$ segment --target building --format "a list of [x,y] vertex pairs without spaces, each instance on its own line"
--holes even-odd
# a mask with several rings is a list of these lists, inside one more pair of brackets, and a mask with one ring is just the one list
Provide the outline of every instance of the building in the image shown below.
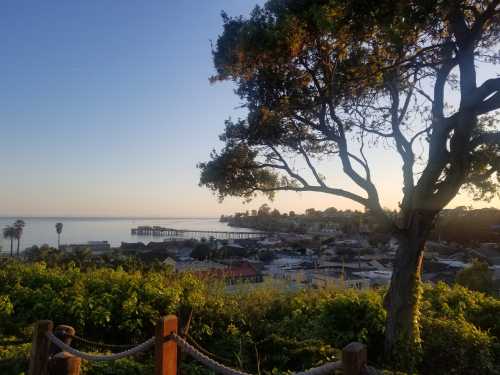
[[67,251],[73,251],[89,249],[93,254],[97,255],[105,253],[110,251],[111,247],[108,241],[89,241],[84,244],[76,244],[62,245],[60,250]]

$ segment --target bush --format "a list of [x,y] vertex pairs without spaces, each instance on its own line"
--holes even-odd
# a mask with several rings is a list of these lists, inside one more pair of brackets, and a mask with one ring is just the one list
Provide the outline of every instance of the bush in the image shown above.
[[499,373],[495,371],[495,361],[493,349],[494,339],[486,332],[482,331],[469,322],[462,320],[424,318],[422,326],[423,352],[424,358],[421,369],[423,374],[445,374],[468,375],[482,374],[483,375]]
[[[259,364],[262,374],[277,374],[307,369],[338,358],[340,350],[352,340],[367,343],[370,362],[380,369],[384,366],[381,356],[386,315],[383,306],[383,291],[368,291],[364,292],[329,289],[321,290],[287,291],[284,284],[275,282],[256,285],[241,285],[230,293],[225,292],[223,283],[204,282],[189,274],[178,274],[163,269],[127,272],[120,268],[99,268],[83,271],[75,267],[49,267],[43,263],[7,262],[0,270],[0,334],[28,338],[30,328],[37,319],[51,319],[56,324],[69,324],[75,327],[79,336],[112,344],[124,344],[141,342],[153,335],[153,327],[158,317],[172,313],[179,315],[182,326],[191,315],[189,335],[226,364],[256,373]],[[500,300],[461,287],[439,284],[435,286],[425,286],[422,307],[422,328],[424,359],[421,374],[492,374],[500,359],[498,340],[500,332]],[[86,364],[86,374],[128,374],[150,373],[151,360],[147,356],[106,364]],[[16,356],[13,348],[0,350],[0,374],[17,375],[25,369],[27,352]],[[192,362],[182,360],[187,373],[208,374],[203,368]],[[20,371],[16,373],[4,371],[6,363]],[[476,367],[482,372],[470,372]]]
[[154,375],[154,363],[151,359],[144,361],[145,363],[138,362],[137,360],[129,358],[123,358],[115,361],[105,362],[89,362],[83,361],[82,366],[82,373],[86,375],[144,375]]
[[500,336],[500,300],[482,293],[472,291],[464,287],[457,285],[451,287],[441,282],[432,287],[427,285],[424,291],[424,302],[422,310],[422,315],[424,316],[445,319],[464,320],[473,324],[484,331],[488,331],[490,334],[498,339]]
[[474,260],[471,266],[458,272],[456,278],[456,282],[461,285],[469,289],[481,292],[488,293],[493,293],[494,289],[493,272],[489,268],[488,263],[477,260]]
[[[4,346],[0,345],[0,374],[5,375],[17,375],[27,373],[28,367],[29,355],[31,347],[30,343],[26,344],[20,345],[6,345]],[[16,339],[14,338],[10,337],[6,340]],[[0,338],[2,341],[6,338]]]
[[342,348],[351,342],[356,341],[364,343],[370,348],[369,355],[372,360],[380,360],[384,343],[384,334],[386,314],[382,304],[382,296],[375,292],[371,291],[362,293],[356,292],[340,293],[324,301],[324,308],[320,317],[321,335],[327,342],[331,342],[335,347]]

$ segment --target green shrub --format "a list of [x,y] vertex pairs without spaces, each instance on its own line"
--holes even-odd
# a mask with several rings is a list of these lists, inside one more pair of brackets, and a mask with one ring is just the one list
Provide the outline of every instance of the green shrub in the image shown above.
[[[361,341],[368,345],[369,361],[377,367],[384,368],[382,356],[385,320],[382,291],[347,291],[331,289],[321,290],[287,291],[284,284],[266,282],[259,285],[243,285],[236,291],[226,292],[222,283],[203,281],[189,274],[178,274],[162,269],[127,272],[120,268],[102,267],[83,271],[74,267],[49,267],[43,263],[24,263],[9,261],[0,268],[0,336],[29,337],[31,324],[40,319],[51,319],[56,324],[69,324],[75,327],[78,335],[112,344],[139,343],[152,336],[157,317],[175,312],[183,324],[190,320],[189,335],[226,364],[256,373],[259,366],[262,374],[279,374],[306,369],[339,358],[339,351],[351,341]],[[421,316],[424,357],[421,374],[469,374],[476,367],[486,374],[492,374],[500,359],[498,339],[500,332],[500,300],[467,289],[458,285],[451,287],[441,283],[435,286],[425,285]],[[109,364],[86,364],[85,371],[90,374],[127,374],[150,373],[150,359],[142,357]],[[12,348],[0,349],[0,374],[15,374],[4,369],[7,362],[18,374],[25,369],[27,352],[16,357]],[[182,360],[186,373],[201,374],[209,373],[193,362]]]
[[151,359],[140,362],[132,358],[123,358],[115,361],[103,362],[83,362],[82,369],[82,373],[85,375],[154,375],[154,364]]
[[[18,375],[23,374],[28,371],[29,352],[30,354],[31,345],[29,342],[28,344],[18,345],[6,345],[4,346],[0,345],[0,374],[5,375]],[[14,338],[10,337],[9,340]]]
[[493,293],[494,289],[493,271],[490,270],[488,263],[475,259],[471,266],[462,270],[457,274],[456,278],[456,282],[461,285],[471,290],[487,293]]
[[497,373],[495,370],[495,360],[493,350],[494,339],[489,335],[468,322],[463,320],[424,318],[422,322],[423,356],[422,369],[422,374],[446,374],[469,375],[481,374],[484,375]]
[[371,291],[361,293],[357,292],[339,293],[327,299],[323,303],[324,307],[320,317],[320,336],[326,341],[332,343],[335,347],[342,348],[351,342],[356,341],[364,343],[370,348],[369,355],[372,360],[379,360],[382,354],[384,342],[384,335],[386,314],[382,304],[382,296],[375,292]]
[[500,338],[500,300],[482,293],[472,291],[460,285],[454,285],[451,287],[441,282],[433,286],[426,286],[424,293],[423,315],[429,317],[464,320],[473,324],[484,331],[487,331],[495,337]]

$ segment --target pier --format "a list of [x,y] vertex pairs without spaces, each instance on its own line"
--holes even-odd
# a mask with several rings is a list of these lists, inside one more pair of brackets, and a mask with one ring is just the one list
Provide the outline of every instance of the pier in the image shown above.
[[157,226],[139,226],[139,227],[131,229],[131,234],[141,236],[166,237],[187,237],[191,234],[191,237],[204,237],[202,236],[213,237],[219,239],[240,239],[261,238],[267,235],[263,232],[248,232],[226,231],[200,230],[176,229]]

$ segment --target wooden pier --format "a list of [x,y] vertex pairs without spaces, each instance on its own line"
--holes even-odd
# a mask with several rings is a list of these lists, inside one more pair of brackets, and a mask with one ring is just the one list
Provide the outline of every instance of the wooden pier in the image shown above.
[[139,226],[139,227],[131,229],[131,234],[141,236],[166,237],[190,237],[212,237],[219,239],[240,239],[261,238],[267,235],[263,232],[247,232],[225,231],[201,230],[176,229],[157,226]]

